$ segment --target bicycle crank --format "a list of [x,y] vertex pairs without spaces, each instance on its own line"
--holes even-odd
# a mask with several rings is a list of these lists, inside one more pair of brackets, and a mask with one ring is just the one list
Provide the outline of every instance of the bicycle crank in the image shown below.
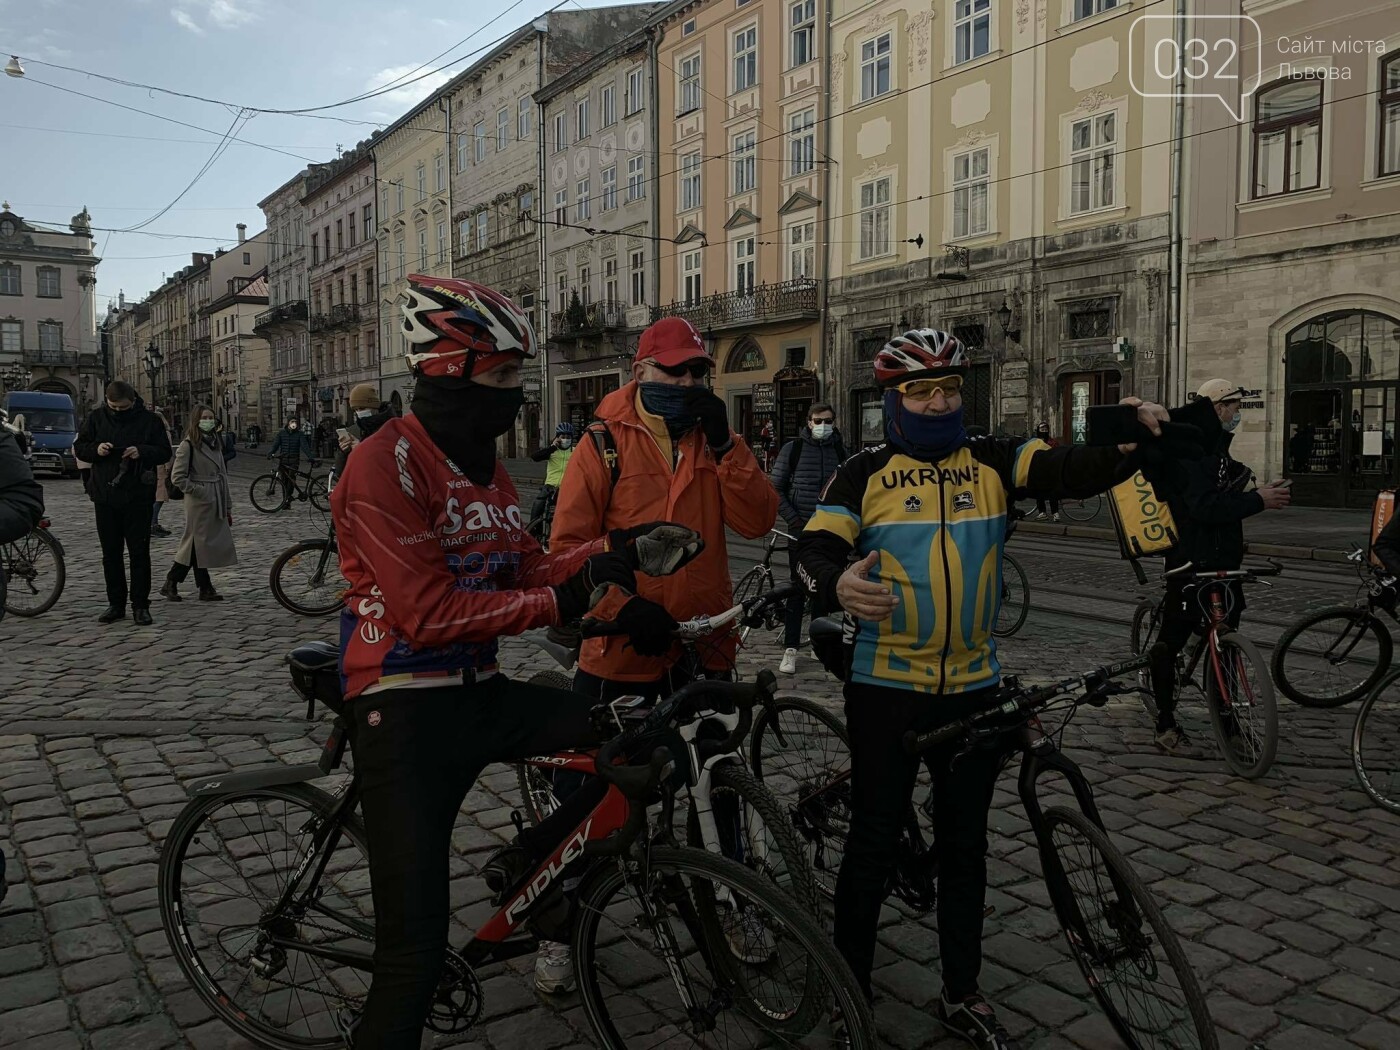
[[457,952],[448,948],[443,972],[426,1021],[426,1027],[435,1032],[449,1034],[465,1032],[478,1022],[483,1008],[483,999],[481,985],[473,970]]

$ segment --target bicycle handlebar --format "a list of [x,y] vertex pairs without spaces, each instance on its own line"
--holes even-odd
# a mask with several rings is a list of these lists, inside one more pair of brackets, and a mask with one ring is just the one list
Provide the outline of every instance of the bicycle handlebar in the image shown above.
[[1201,581],[1236,579],[1246,580],[1263,577],[1280,575],[1283,571],[1283,565],[1275,559],[1268,558],[1268,568],[1243,568],[1235,570],[1192,571],[1195,564],[1190,562],[1173,569],[1165,570],[1162,575],[1166,579],[1183,576],[1188,574],[1194,579]]
[[[723,612],[709,616],[698,616],[678,624],[672,635],[680,640],[691,640],[706,636],[729,626],[740,619],[746,621],[759,612],[775,604],[783,603],[803,593],[799,584],[787,583],[765,594],[748,599],[731,607]],[[580,635],[585,638],[620,636],[626,633],[617,622],[585,617],[580,623]]]

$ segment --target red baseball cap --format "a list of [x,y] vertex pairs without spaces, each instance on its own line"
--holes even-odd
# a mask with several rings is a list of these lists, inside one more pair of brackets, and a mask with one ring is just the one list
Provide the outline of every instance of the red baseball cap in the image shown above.
[[667,317],[656,322],[642,332],[634,362],[654,360],[657,364],[672,367],[697,359],[703,359],[713,364],[713,359],[706,349],[703,338],[698,330],[688,321],[680,317]]

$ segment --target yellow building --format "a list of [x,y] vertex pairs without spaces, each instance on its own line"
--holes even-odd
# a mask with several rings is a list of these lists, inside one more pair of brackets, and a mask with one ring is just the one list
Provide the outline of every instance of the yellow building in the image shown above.
[[658,156],[658,292],[653,317],[678,314],[689,318],[705,336],[718,362],[715,389],[729,405],[731,424],[761,451],[774,452],[803,425],[809,404],[828,395],[818,384],[823,277],[822,210],[830,167],[825,158],[824,0],[747,0],[696,0],[669,4],[656,15]]

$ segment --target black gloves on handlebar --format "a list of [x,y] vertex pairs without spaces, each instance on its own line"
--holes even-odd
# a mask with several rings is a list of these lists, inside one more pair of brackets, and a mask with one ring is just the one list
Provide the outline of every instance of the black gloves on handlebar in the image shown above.
[[667,521],[657,521],[625,529],[615,529],[609,532],[608,539],[611,550],[627,557],[633,570],[649,576],[665,576],[673,574],[704,551],[704,544],[698,533],[687,527]]
[[608,584],[615,584],[630,592],[636,592],[635,576],[628,556],[621,552],[613,551],[590,556],[579,571],[563,583],[553,586],[558,604],[561,623],[569,623],[582,617],[600,596],[600,591]]
[[661,605],[640,597],[633,597],[624,604],[614,617],[614,621],[623,632],[629,636],[632,646],[639,656],[658,657],[668,654],[673,643],[672,633],[679,625]]

